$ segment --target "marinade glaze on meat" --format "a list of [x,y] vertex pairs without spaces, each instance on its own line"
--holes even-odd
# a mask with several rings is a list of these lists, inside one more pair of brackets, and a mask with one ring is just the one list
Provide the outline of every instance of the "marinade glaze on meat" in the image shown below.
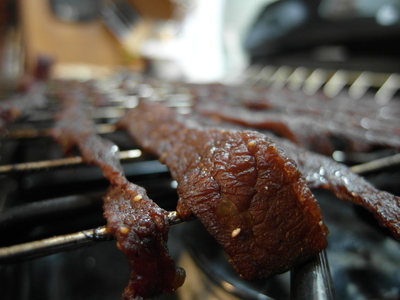
[[75,83],[70,90],[65,90],[59,94],[63,109],[56,115],[57,121],[53,130],[53,137],[67,153],[74,147],[78,147],[85,162],[100,166],[103,171],[104,177],[110,181],[111,185],[104,198],[104,214],[107,220],[107,227],[117,239],[117,244],[129,261],[131,272],[129,284],[124,290],[123,299],[128,300],[134,299],[138,300],[156,296],[164,292],[170,293],[183,284],[185,274],[184,270],[176,266],[168,252],[167,245],[169,225],[166,211],[157,206],[147,195],[144,189],[128,181],[125,176],[119,161],[119,154],[118,147],[113,143],[95,134],[93,124],[87,120],[87,113],[84,108],[85,94],[76,89]]
[[327,246],[326,234],[327,230],[322,221],[318,205],[292,160],[288,159],[276,145],[262,134],[250,131],[229,131],[191,127],[189,121],[182,121],[174,111],[158,103],[142,101],[136,108],[130,110],[119,122],[120,127],[126,129],[143,148],[157,155],[161,161],[168,166],[173,177],[177,180],[179,198],[177,210],[181,217],[185,218],[192,214],[196,215],[215,239],[220,243],[235,268],[244,279],[266,278],[288,270],[296,264],[306,261]]
[[361,206],[370,211],[382,226],[388,228],[392,234],[396,239],[400,240],[400,197],[394,195],[377,189],[364,179],[351,171],[346,165],[337,162],[326,156],[309,151],[290,142],[279,138],[274,138],[274,141],[283,149],[288,156],[295,160],[300,170],[305,177],[308,185],[312,188],[323,188],[331,191],[339,198]]
[[[400,197],[394,195],[377,189],[367,181],[358,175],[354,173],[345,165],[337,162],[327,156],[313,152],[288,140],[277,137],[269,133],[264,133],[269,137],[284,151],[286,155],[295,161],[299,169],[302,173],[307,183],[310,188],[321,188],[329,190],[339,198],[357,205],[361,206],[370,211],[382,226],[388,228],[392,234],[396,239],[400,240]],[[211,121],[217,126],[213,121],[217,120],[231,121],[223,116],[224,112],[214,111]],[[247,124],[250,128],[252,124],[247,123],[248,118],[238,118],[241,124],[240,129],[245,129]],[[220,123],[218,126],[222,128],[232,127],[226,124]],[[232,123],[237,124],[236,119]],[[234,125],[236,129],[239,126]]]
[[129,261],[131,269],[131,274],[128,287],[124,289],[123,300],[140,299],[146,299],[161,294],[162,292],[171,293],[183,284],[185,273],[183,269],[176,267],[174,262],[168,254],[167,244],[169,227],[168,222],[168,213],[159,207],[152,201],[148,197],[144,189],[129,182],[127,185],[121,186],[112,185],[104,198],[104,203],[105,215],[107,219],[107,224],[118,241],[117,245],[122,250]]

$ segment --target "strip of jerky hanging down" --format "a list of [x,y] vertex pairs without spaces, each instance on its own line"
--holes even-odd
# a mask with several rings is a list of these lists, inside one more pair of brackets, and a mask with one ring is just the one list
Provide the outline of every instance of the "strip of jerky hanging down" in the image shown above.
[[185,275],[184,270],[176,266],[168,252],[167,245],[169,225],[167,217],[168,213],[153,202],[147,195],[145,189],[127,181],[119,161],[118,147],[110,141],[102,138],[96,134],[92,122],[87,119],[87,111],[84,106],[85,96],[84,87],[76,83],[65,83],[64,89],[58,93],[63,108],[56,116],[56,123],[52,133],[54,139],[61,145],[65,152],[71,151],[73,147],[78,147],[85,162],[100,166],[106,179],[110,181],[111,185],[104,198],[104,214],[107,220],[107,226],[117,239],[117,244],[129,261],[131,272],[129,283],[123,293],[123,300],[144,299],[156,296],[164,292],[170,293],[183,284]]
[[119,123],[143,148],[158,156],[160,160],[168,166],[172,176],[177,180],[179,198],[177,210],[181,217],[185,218],[194,213],[224,250],[230,261],[239,274],[246,279],[266,278],[286,271],[297,264],[306,261],[326,247],[327,243],[326,236],[327,230],[322,221],[318,204],[292,161],[286,157],[276,145],[262,134],[250,131],[227,131],[201,128],[180,116],[160,103],[141,101],[138,107],[129,110]]
[[[330,157],[310,151],[288,140],[277,137],[269,133],[264,133],[278,145],[290,158],[294,160],[305,178],[310,188],[322,188],[330,191],[340,199],[344,200],[363,207],[372,213],[381,225],[389,230],[396,239],[400,240],[400,197],[394,195],[377,189],[367,181],[360,176],[352,172],[346,165],[336,162]],[[194,114],[191,118],[196,118],[199,123],[207,123],[208,126],[218,126],[222,128],[232,128],[232,125],[228,123],[215,123],[215,118],[203,120],[201,116]],[[243,130],[248,127],[233,125],[234,128]]]
[[294,114],[292,115],[282,111],[268,110],[254,111],[242,106],[234,106],[228,103],[222,104],[217,102],[207,101],[200,101],[196,103],[196,112],[202,115],[209,117],[259,130],[268,130],[279,136],[292,141],[312,151],[324,154],[330,154],[335,150],[335,145],[332,141],[340,141],[341,150],[350,151],[365,151],[377,145],[388,147],[400,148],[400,136],[392,132],[386,132],[381,127],[371,128],[365,128],[360,125],[355,124],[350,120],[358,118],[348,116],[344,118],[335,120],[321,115]]

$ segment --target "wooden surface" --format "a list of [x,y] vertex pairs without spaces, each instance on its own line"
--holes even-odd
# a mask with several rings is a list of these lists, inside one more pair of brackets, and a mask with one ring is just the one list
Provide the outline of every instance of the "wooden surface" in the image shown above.
[[65,67],[76,65],[85,66],[92,66],[95,70],[99,68],[113,68],[120,65],[124,62],[123,52],[119,44],[100,20],[96,20],[88,23],[74,23],[62,21],[52,14],[48,0],[19,0],[20,17],[26,50],[26,56],[27,68],[31,67],[38,55],[47,55],[52,57],[55,61],[56,68]]

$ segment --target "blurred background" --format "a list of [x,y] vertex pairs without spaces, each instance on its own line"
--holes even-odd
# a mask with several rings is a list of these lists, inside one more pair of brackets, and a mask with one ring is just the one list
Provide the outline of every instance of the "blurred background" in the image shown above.
[[13,77],[23,68],[32,66],[37,56],[44,55],[52,57],[56,63],[54,71],[56,75],[66,76],[71,72],[78,76],[86,76],[113,71],[118,67],[122,66],[136,70],[143,70],[152,67],[159,75],[198,81],[218,80],[228,75],[235,75],[248,65],[248,58],[243,49],[244,36],[255,16],[270,0],[231,1],[215,0],[152,0],[148,1],[142,0],[87,0],[83,1],[73,0],[2,0],[0,10],[2,73]]
[[400,49],[397,42],[400,30],[400,2],[395,0],[250,0],[246,1],[232,0],[84,0],[2,0],[0,10],[0,30],[1,75],[6,76],[15,76],[25,68],[31,68],[39,55],[51,56],[56,62],[55,75],[60,76],[88,76],[104,74],[122,66],[136,70],[157,72],[157,76],[203,82],[237,77],[251,64],[257,63],[283,65],[338,68],[393,72],[399,69],[398,53]]

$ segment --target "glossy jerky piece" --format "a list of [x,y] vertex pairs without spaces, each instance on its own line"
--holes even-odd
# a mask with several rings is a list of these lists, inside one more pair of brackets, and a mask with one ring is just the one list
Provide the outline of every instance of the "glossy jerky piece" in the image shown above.
[[114,185],[125,184],[127,181],[123,173],[122,167],[120,164],[118,147],[110,141],[102,138],[95,133],[93,123],[87,117],[88,113],[84,105],[84,93],[77,88],[74,83],[71,90],[59,92],[59,97],[63,108],[56,115],[56,123],[52,129],[51,134],[54,139],[62,148],[67,155],[75,146],[79,149],[83,159],[86,163],[100,166],[103,171],[104,177]]
[[326,247],[326,228],[323,224],[317,203],[294,164],[264,135],[249,131],[237,132],[191,127],[190,122],[186,123],[170,109],[161,104],[142,102],[137,108],[130,110],[120,122],[120,126],[127,129],[134,139],[146,149],[159,156],[161,161],[165,163],[178,183],[179,200],[177,210],[181,216],[186,217],[192,214],[196,215],[215,239],[219,242],[227,254],[231,263],[241,276],[246,279],[266,278],[288,270],[296,264],[306,261]]
[[83,140],[90,136],[95,135],[94,125],[88,118],[88,112],[84,104],[84,93],[77,88],[76,85],[67,84],[58,93],[58,98],[61,104],[61,109],[55,115],[55,123],[52,129],[51,134],[54,139],[62,148],[66,155]]
[[331,191],[339,198],[363,207],[372,213],[383,227],[387,227],[396,239],[400,240],[400,197],[394,195],[377,189],[367,181],[350,170],[346,165],[336,162],[329,157],[308,151],[288,141],[278,138],[274,138],[277,144],[284,149],[285,153],[294,160],[305,177],[308,184],[311,188],[323,188]]
[[87,163],[101,167],[104,177],[112,183],[104,200],[104,208],[108,226],[118,241],[118,244],[130,263],[131,273],[129,284],[125,289],[123,295],[124,299],[143,299],[156,296],[163,292],[171,293],[183,283],[185,275],[184,270],[175,266],[173,259],[169,255],[167,247],[168,231],[169,225],[166,217],[168,213],[149,199],[144,189],[127,181],[120,163],[118,147],[113,143],[95,134],[92,122],[87,119],[87,112],[84,105],[85,94],[74,85],[71,90],[60,91],[59,95],[63,108],[57,115],[57,120],[52,132],[53,137],[67,153],[75,147],[79,148],[83,159]]
[[[312,152],[288,140],[266,133],[267,137],[273,140],[279,147],[283,149],[286,155],[295,161],[299,169],[305,178],[307,183],[310,188],[322,188],[330,191],[340,199],[350,202],[363,207],[372,213],[381,225],[389,230],[396,239],[400,240],[400,197],[394,195],[377,189],[367,181],[360,176],[354,173],[345,165],[337,162],[327,156]],[[200,124],[207,124],[207,126],[218,126],[221,128],[246,128],[226,123],[215,123],[215,119],[207,119],[195,114],[191,116]]]
[[118,241],[118,246],[123,252],[128,259],[130,265],[131,273],[129,284],[125,289],[123,295],[123,300],[140,299],[145,299],[159,295],[163,292],[170,293],[183,284],[185,273],[183,269],[175,266],[174,261],[169,257],[167,246],[169,224],[167,219],[168,213],[159,207],[152,201],[148,197],[144,189],[133,184],[129,184],[125,186],[111,186],[104,198],[104,204],[105,216],[107,220],[107,225]]

